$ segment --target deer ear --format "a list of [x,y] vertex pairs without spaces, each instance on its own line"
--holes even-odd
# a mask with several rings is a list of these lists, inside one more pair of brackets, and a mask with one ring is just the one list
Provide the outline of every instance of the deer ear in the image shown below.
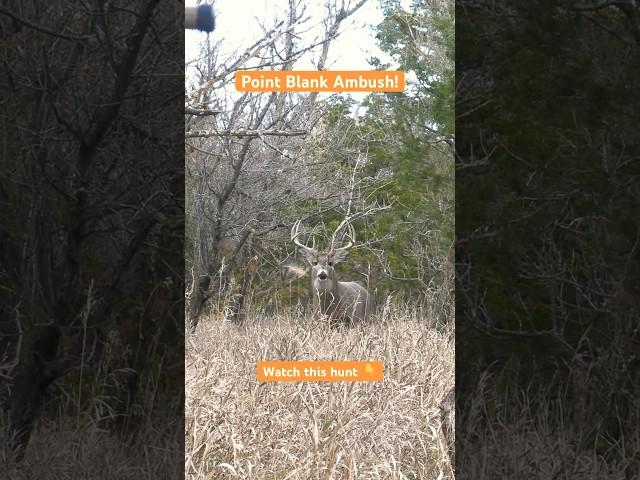
[[300,248],[299,252],[310,264],[314,261],[316,253],[313,251]]
[[337,263],[344,261],[347,257],[348,255],[348,251],[346,250],[339,250],[331,254],[334,264]]

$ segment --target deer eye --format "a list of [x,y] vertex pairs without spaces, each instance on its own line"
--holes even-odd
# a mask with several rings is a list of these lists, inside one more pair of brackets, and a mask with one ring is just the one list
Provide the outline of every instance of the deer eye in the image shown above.
[[312,262],[314,266],[318,264],[318,262],[316,261],[314,261]]
[[333,266],[333,262],[331,261],[329,261],[328,264],[329,266]]

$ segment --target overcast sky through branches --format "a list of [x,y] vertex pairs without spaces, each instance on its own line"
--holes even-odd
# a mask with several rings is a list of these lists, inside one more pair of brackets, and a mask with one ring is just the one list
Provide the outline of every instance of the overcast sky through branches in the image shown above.
[[[214,6],[216,17],[216,29],[211,35],[213,40],[222,40],[220,55],[221,61],[237,55],[261,37],[263,31],[261,24],[267,28],[272,28],[275,18],[286,19],[288,0],[243,1],[229,0],[217,0]],[[386,61],[391,61],[377,46],[374,27],[382,21],[383,15],[377,0],[370,0],[353,15],[347,19],[341,27],[339,36],[330,47],[327,69],[336,70],[372,70],[368,59],[375,56]],[[309,44],[323,35],[323,20],[325,16],[325,9],[323,0],[305,2],[307,21],[297,30],[301,38],[301,44]],[[185,57],[187,64],[187,83],[189,83],[190,72],[189,63],[196,59],[200,53],[201,42],[206,38],[206,34],[195,31],[187,31],[185,39]],[[314,69],[311,58],[318,58],[319,46],[311,55],[307,55],[293,67],[298,70]],[[367,96],[366,94],[351,93],[356,98]],[[193,1],[187,1],[186,5],[195,5]]]

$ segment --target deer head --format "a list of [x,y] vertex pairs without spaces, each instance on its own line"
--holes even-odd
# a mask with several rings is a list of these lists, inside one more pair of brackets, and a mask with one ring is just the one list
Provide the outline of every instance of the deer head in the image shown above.
[[[355,232],[353,226],[346,220],[341,223],[332,235],[329,249],[325,251],[321,251],[302,243],[299,239],[303,233],[300,229],[301,220],[299,220],[292,226],[291,233],[291,240],[299,247],[299,251],[311,265],[311,277],[315,287],[317,290],[326,291],[332,290],[336,287],[337,277],[335,269],[335,265],[340,262],[345,260],[348,254],[349,250],[355,243]],[[349,229],[345,236],[349,241],[346,245],[339,247],[336,246],[336,241],[338,234],[345,226]]]

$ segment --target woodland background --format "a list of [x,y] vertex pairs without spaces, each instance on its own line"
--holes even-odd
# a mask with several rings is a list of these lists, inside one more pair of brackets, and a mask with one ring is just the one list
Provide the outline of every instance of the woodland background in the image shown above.
[[[290,1],[283,17],[263,26],[264,35],[257,42],[227,58],[219,58],[220,39],[213,37],[203,44],[200,56],[192,66],[198,78],[188,78],[186,137],[186,255],[189,322],[196,326],[206,304],[224,312],[225,318],[242,319],[254,306],[272,311],[308,297],[308,277],[296,281],[285,266],[300,263],[289,237],[290,226],[299,218],[308,230],[329,235],[345,217],[352,218],[360,243],[340,270],[343,279],[363,281],[382,302],[390,295],[397,301],[426,306],[428,297],[437,296],[441,321],[451,316],[454,209],[453,145],[454,135],[453,2],[380,2],[386,19],[374,29],[380,47],[393,61],[389,65],[376,58],[370,59],[371,68],[405,70],[409,87],[401,94],[372,94],[360,101],[342,95],[238,93],[231,87],[236,69],[294,69],[309,57],[317,70],[325,69],[333,40],[365,2],[328,2],[323,18],[309,18],[303,2]],[[322,21],[322,34],[305,42],[297,32]]]

